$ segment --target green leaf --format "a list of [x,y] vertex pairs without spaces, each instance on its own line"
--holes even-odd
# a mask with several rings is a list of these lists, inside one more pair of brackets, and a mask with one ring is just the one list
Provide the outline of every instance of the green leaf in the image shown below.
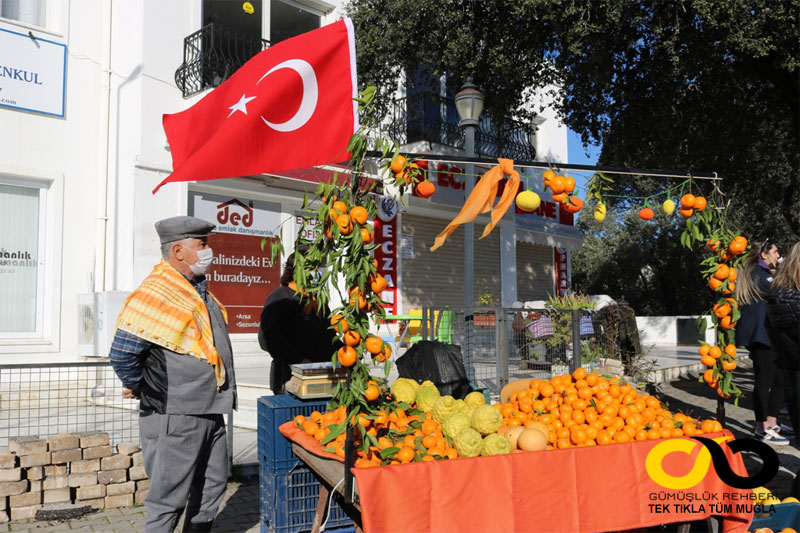
[[347,425],[343,424],[333,424],[329,426],[330,432],[321,442],[323,445],[334,440],[345,431]]
[[400,449],[399,447],[393,447],[395,446],[381,450],[379,453],[379,457],[382,459],[386,459],[386,458],[394,456]]

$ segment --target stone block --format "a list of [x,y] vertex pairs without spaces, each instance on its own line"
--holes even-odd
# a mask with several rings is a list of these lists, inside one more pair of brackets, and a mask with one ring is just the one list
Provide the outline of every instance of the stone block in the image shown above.
[[98,482],[105,485],[112,483],[121,483],[127,481],[127,470],[122,469],[120,470],[107,470],[98,472],[97,476],[98,478]]
[[9,497],[9,505],[12,509],[18,507],[27,507],[37,505],[41,505],[43,500],[43,496],[41,491],[34,491],[30,492],[27,492]]
[[139,445],[134,443],[117,443],[117,450],[119,454],[132,456],[135,453],[140,451],[141,449]]
[[72,449],[80,447],[80,438],[76,435],[68,433],[64,433],[60,434],[54,435],[48,439],[49,449],[50,452]]
[[28,480],[21,480],[19,481],[14,481],[4,482],[0,483],[0,497],[15,495],[17,495],[27,491],[29,487],[29,483]]
[[109,438],[108,433],[96,431],[89,431],[85,432],[80,432],[75,434],[80,438],[80,448],[87,448],[105,446],[109,444]]
[[51,452],[41,452],[27,455],[20,455],[20,466],[25,468],[33,466],[38,466],[49,465],[51,462]]
[[92,459],[79,461],[75,461],[70,463],[70,473],[80,473],[95,472],[100,470],[100,458],[95,458],[97,459]]
[[40,491],[43,490],[43,482],[40,480],[35,480],[33,481],[29,481],[30,484],[29,489],[32,492]]
[[8,441],[8,451],[14,453],[19,456],[34,454],[48,451],[47,444],[48,442],[35,436],[21,436],[19,437],[11,437]]
[[1,511],[0,512],[0,523],[6,523],[10,520],[9,515],[5,510]]
[[84,473],[73,473],[69,474],[69,487],[79,487],[91,485],[97,485],[98,481],[97,472],[88,472]]
[[116,470],[130,468],[132,459],[129,455],[116,454],[111,456],[102,458],[101,461],[101,470]]
[[94,499],[103,498],[106,496],[106,485],[95,484],[97,485],[83,486],[76,489],[76,500],[90,500]]
[[132,466],[129,470],[129,478],[136,481],[140,480],[147,479],[147,475],[144,466]]
[[140,451],[135,453],[132,456],[132,462],[133,466],[144,466],[143,452]]
[[106,496],[114,496],[124,494],[133,494],[135,491],[135,481],[129,481],[127,482],[110,484],[106,485]]
[[124,495],[108,496],[105,497],[105,507],[110,508],[129,507],[133,506],[134,500],[134,494],[122,494]]
[[16,454],[8,451],[0,451],[0,468],[14,468],[17,466],[17,462],[18,458]]
[[0,482],[13,481],[18,481],[22,479],[22,468],[14,468],[12,469],[0,469]]
[[49,476],[62,475],[67,475],[67,469],[66,465],[44,465],[44,473],[45,477]]
[[102,458],[108,457],[112,455],[112,447],[109,445],[101,445],[94,447],[88,447],[83,449],[83,459],[85,460],[89,459]]
[[46,477],[43,481],[43,486],[44,490],[59,489],[69,487],[69,475],[61,475],[59,476],[50,476]]
[[74,448],[72,449],[68,449],[56,451],[51,451],[51,460],[52,464],[64,464],[75,461],[80,461],[82,458],[82,448]]
[[48,490],[43,490],[43,503],[45,504],[71,502],[71,489],[68,487],[65,488],[60,488]]
[[34,467],[30,467],[25,470],[25,477],[29,480],[40,480],[45,477],[44,470],[45,466],[36,466]]
[[148,492],[148,490],[137,490],[134,494],[134,500],[135,504],[144,505],[146,496],[147,496]]
[[95,499],[81,500],[75,502],[84,505],[88,505],[95,509],[103,509],[105,505],[105,498],[99,498]]
[[30,519],[35,517],[36,513],[41,507],[41,505],[35,505],[27,507],[12,508],[10,512],[10,516],[11,520],[17,520]]
[[150,482],[149,478],[144,480],[137,480],[136,483],[136,490],[139,491],[144,490],[148,490],[150,487]]

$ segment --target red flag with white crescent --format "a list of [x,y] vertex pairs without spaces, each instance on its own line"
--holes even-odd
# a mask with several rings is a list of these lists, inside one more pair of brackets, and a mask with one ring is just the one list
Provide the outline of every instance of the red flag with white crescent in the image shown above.
[[257,54],[223,83],[190,108],[180,113],[164,115],[163,123],[173,160],[173,171],[153,192],[168,182],[206,180],[261,174],[346,160],[349,156],[346,150],[349,140],[358,127],[357,104],[353,99],[357,93],[354,34],[351,19],[343,20],[281,42]]

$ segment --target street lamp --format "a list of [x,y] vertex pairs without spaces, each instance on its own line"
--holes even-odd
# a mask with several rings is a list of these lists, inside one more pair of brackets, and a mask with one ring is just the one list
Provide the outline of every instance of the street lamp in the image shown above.
[[[455,96],[455,104],[460,119],[459,126],[464,128],[465,136],[464,150],[467,157],[475,157],[475,132],[479,125],[480,115],[483,109],[484,96],[473,83],[468,81],[463,84],[461,89]],[[472,356],[473,340],[474,286],[474,224],[470,222],[465,225],[464,266],[464,281],[465,291],[464,296],[466,331],[464,358],[468,372],[472,370],[473,360]],[[472,192],[474,187],[474,166],[471,162],[465,165],[465,202]]]

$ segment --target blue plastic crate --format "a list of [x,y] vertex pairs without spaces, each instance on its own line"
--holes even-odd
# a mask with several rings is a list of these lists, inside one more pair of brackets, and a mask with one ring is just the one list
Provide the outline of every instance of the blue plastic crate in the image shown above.
[[[259,471],[261,532],[266,533],[277,533],[307,531],[311,529],[321,488],[319,482],[309,468],[299,467],[286,474],[271,474],[261,464]],[[337,492],[332,500],[326,531],[334,530],[338,533],[353,530],[353,523],[341,506],[341,497]]]
[[298,464],[299,460],[291,450],[291,442],[282,435],[278,429],[279,426],[299,415],[309,416],[314,410],[323,412],[328,401],[303,401],[289,395],[263,396],[258,401],[258,418],[257,447],[259,463],[264,465],[271,474],[284,474],[289,472]]
[[749,529],[750,531],[760,528],[769,528],[777,532],[784,528],[788,527],[796,529],[800,528],[800,503],[791,502],[782,504],[775,505],[775,513],[764,517],[755,517]]

